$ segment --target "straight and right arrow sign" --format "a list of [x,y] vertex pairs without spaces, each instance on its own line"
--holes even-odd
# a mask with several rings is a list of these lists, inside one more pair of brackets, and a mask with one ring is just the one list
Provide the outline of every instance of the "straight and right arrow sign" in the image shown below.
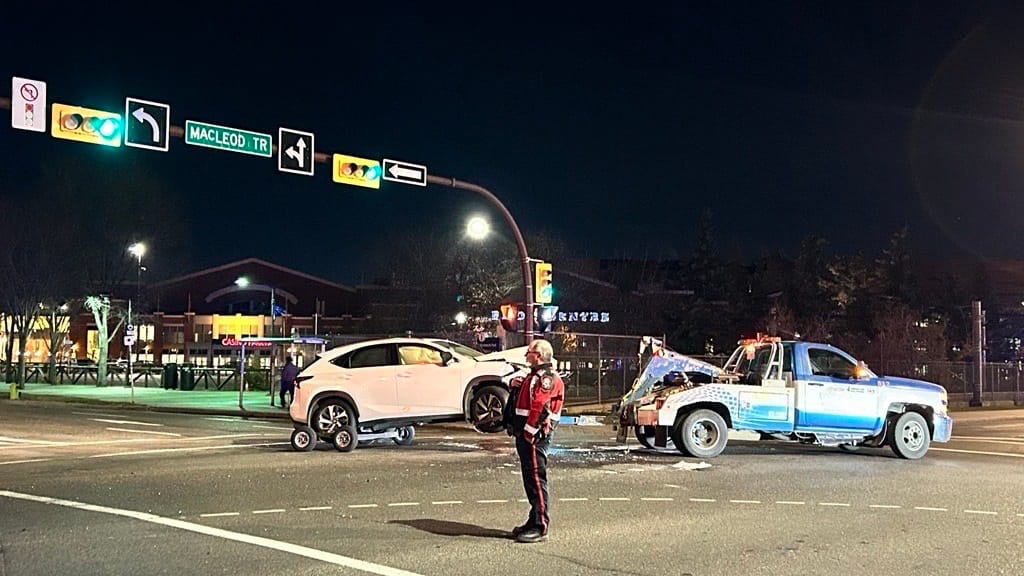
[[398,161],[384,158],[383,161],[383,179],[386,180],[421,186],[426,186],[427,180],[427,169],[425,166]]

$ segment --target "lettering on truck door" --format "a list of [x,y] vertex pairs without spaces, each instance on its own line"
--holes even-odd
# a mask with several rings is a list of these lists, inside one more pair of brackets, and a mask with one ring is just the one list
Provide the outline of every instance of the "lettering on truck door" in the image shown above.
[[806,350],[809,372],[799,386],[799,401],[798,428],[814,428],[850,431],[875,429],[879,421],[878,392],[876,378],[856,379],[855,374],[857,364],[851,359],[833,350],[808,346]]

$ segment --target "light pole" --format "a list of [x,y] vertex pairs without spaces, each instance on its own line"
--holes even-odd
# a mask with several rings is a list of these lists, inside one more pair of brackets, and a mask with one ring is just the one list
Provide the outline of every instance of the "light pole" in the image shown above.
[[[128,320],[126,330],[125,339],[128,349],[127,359],[128,361],[128,384],[131,388],[131,393],[132,403],[134,403],[134,380],[132,354],[135,341],[135,335],[132,314],[132,299],[129,297],[128,306]],[[128,247],[128,252],[137,257],[137,289],[135,299],[139,300],[141,293],[141,273],[143,268],[141,263],[142,257],[146,250],[146,245],[140,242],[136,242]],[[129,327],[131,331],[129,334]]]

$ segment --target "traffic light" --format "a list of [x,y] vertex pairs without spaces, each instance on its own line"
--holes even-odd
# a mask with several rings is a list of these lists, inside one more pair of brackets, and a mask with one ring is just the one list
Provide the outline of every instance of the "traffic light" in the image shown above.
[[518,306],[515,304],[502,304],[500,307],[500,318],[501,326],[508,332],[515,333],[518,329]]
[[552,323],[556,317],[559,306],[548,306],[541,306],[536,308],[536,314],[535,318],[534,331],[538,333],[547,332],[550,328]]
[[538,262],[535,266],[535,302],[542,304],[550,304],[553,299],[553,279],[552,264],[547,262]]
[[123,125],[122,118],[120,114],[76,106],[54,103],[52,109],[51,133],[53,137],[115,147],[121,147]]
[[339,154],[333,154],[333,182],[336,182],[370,188],[379,189],[382,171],[380,161]]

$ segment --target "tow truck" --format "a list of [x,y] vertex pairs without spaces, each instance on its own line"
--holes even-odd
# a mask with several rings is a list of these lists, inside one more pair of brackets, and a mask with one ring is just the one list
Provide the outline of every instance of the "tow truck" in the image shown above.
[[616,406],[618,441],[623,442],[631,429],[642,445],[654,449],[674,448],[685,455],[704,458],[719,456],[726,448],[730,430],[758,432],[761,440],[771,439],[834,447],[850,452],[862,447],[889,446],[898,457],[915,460],[924,456],[932,442],[948,442],[952,429],[946,389],[937,384],[909,378],[876,375],[864,364],[842,350],[828,344],[761,336],[741,342],[721,368],[672,351],[656,338],[646,337],[641,340],[641,360],[647,355],[650,359],[632,387]]

